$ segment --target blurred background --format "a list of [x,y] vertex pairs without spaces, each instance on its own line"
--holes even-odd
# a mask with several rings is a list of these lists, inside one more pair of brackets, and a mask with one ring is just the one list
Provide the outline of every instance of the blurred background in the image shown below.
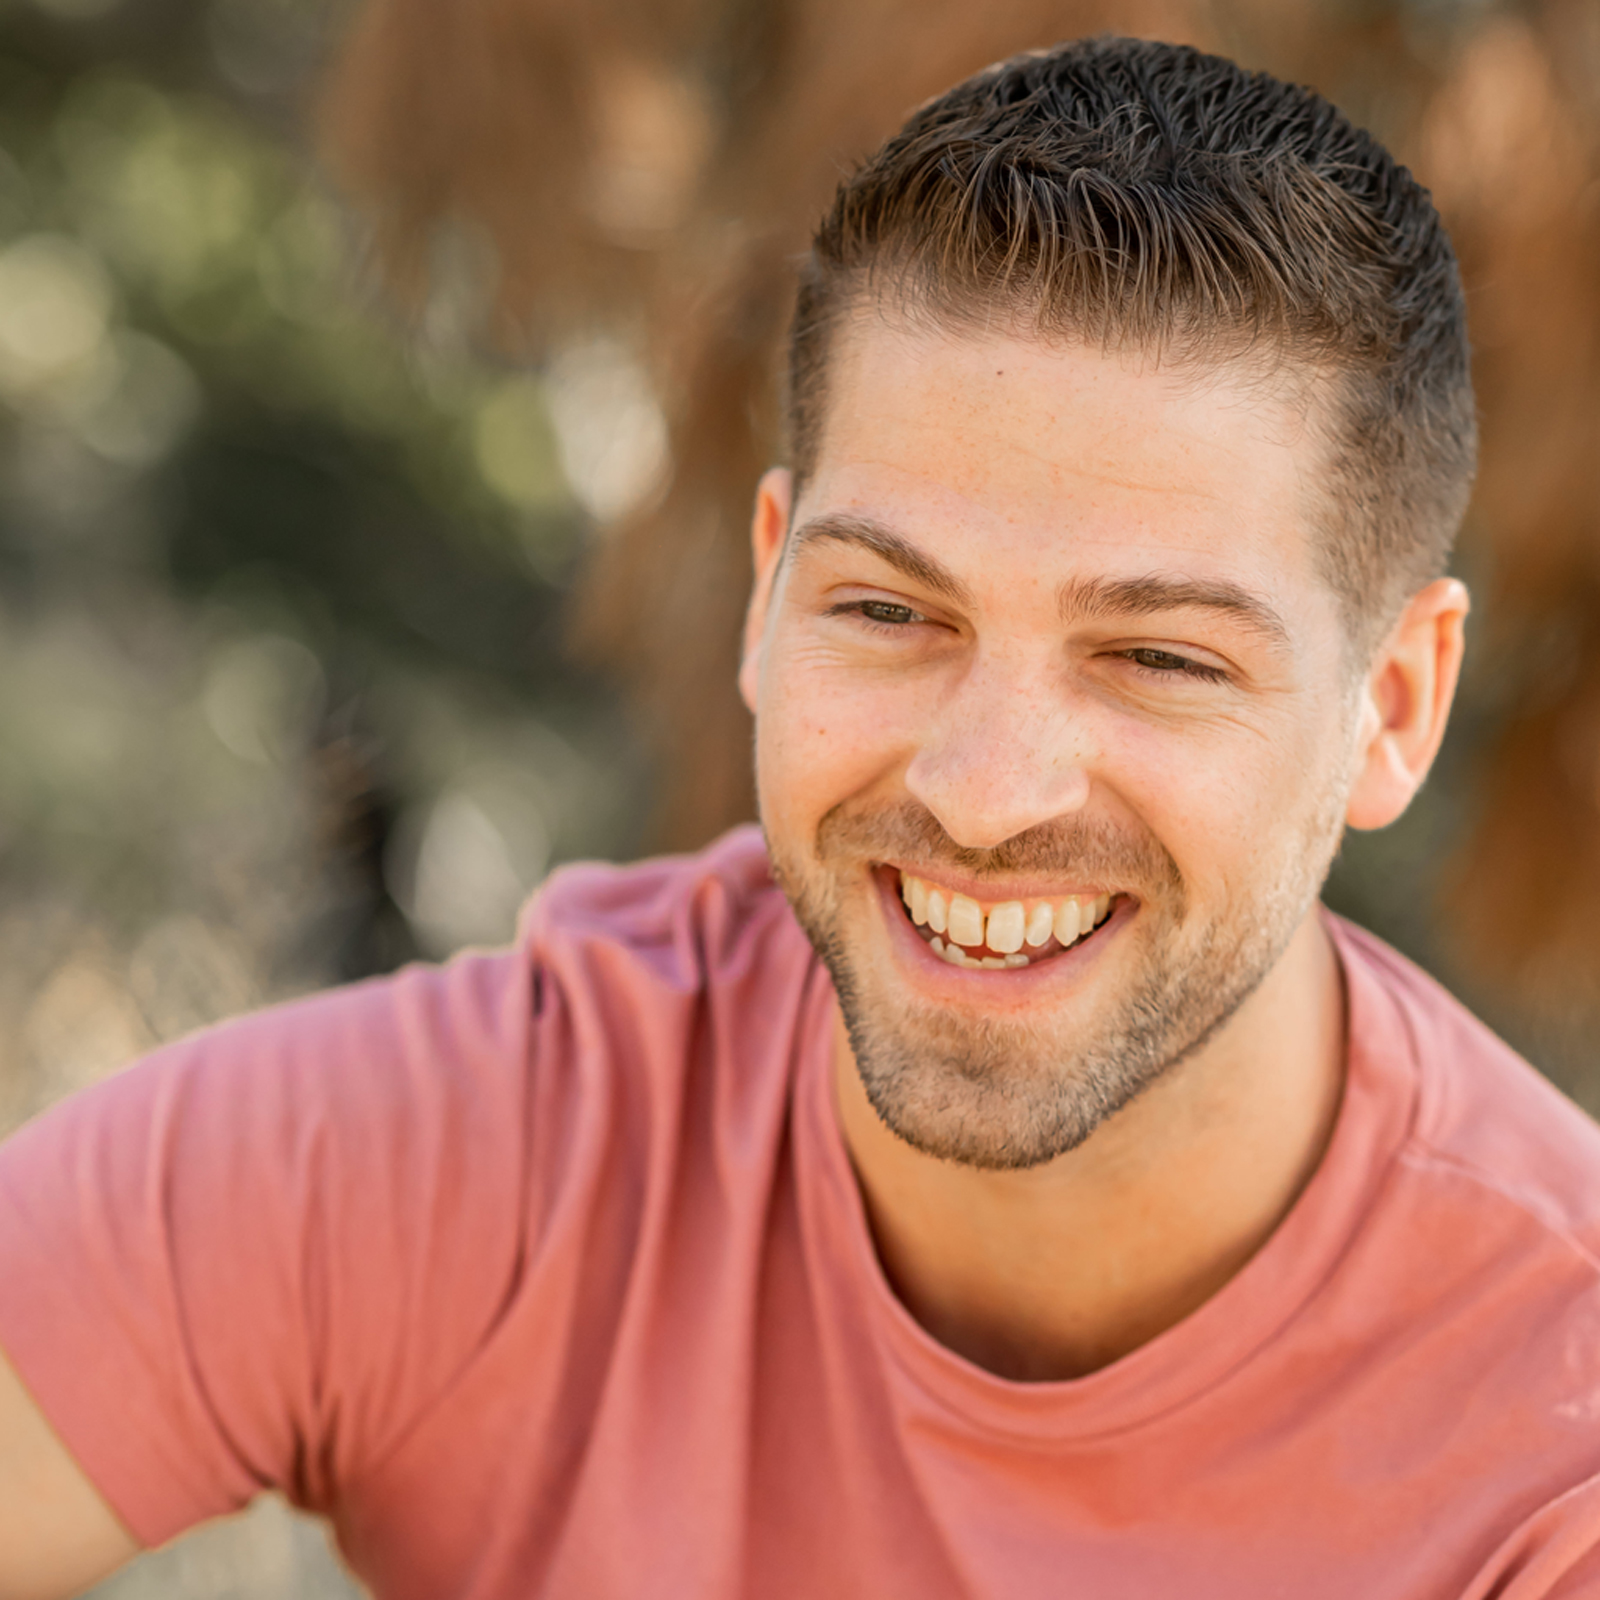
[[[732,689],[751,488],[780,450],[775,383],[794,259],[840,174],[927,96],[997,56],[1102,28],[1188,40],[1319,88],[1389,143],[1434,191],[1459,244],[1471,303],[1485,441],[1482,477],[1457,564],[1478,599],[1463,700],[1435,778],[1403,823],[1346,845],[1328,899],[1420,959],[1582,1102],[1600,1104],[1600,6],[1578,0],[704,0],[0,0],[0,1131],[160,1041],[249,1006],[509,935],[518,904],[559,860],[695,846],[750,814],[749,727]],[[318,1528],[271,1502],[142,1560],[98,1596],[282,1600],[350,1594]]]

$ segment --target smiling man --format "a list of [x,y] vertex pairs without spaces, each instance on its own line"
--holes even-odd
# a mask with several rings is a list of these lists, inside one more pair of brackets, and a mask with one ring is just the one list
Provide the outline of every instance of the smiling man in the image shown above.
[[758,585],[743,683],[758,716],[762,812],[776,873],[835,982],[845,1031],[835,1055],[843,1124],[892,1278],[924,1325],[990,1370],[1031,1378],[1080,1376],[1143,1343],[1219,1288],[1276,1224],[1320,1155],[1339,1099],[1343,1046],[1338,966],[1315,899],[1352,804],[1368,822],[1398,815],[1434,749],[1459,651],[1462,589],[1442,579],[1411,600],[1371,685],[1318,563],[1317,509],[1305,492],[1323,473],[1326,448],[1300,397],[1247,368],[1170,372],[1148,352],[1041,341],[1020,331],[919,325],[883,291],[842,320],[831,355],[828,418],[797,504],[786,473],[764,482],[755,526]]
[[1426,193],[1316,96],[1181,48],[1107,38],[1003,63],[934,101],[842,187],[804,271],[791,351],[792,467],[761,482],[742,688],[755,713],[762,821],[692,858],[561,872],[532,904],[517,943],[253,1017],[172,1047],[24,1130],[0,1161],[0,1597],[64,1595],[133,1552],[274,1487],[330,1518],[351,1564],[384,1599],[1091,1596],[1098,1600],[1582,1600],[1600,1579],[1600,1131],[1404,960],[1317,906],[1342,830],[1384,826],[1405,810],[1438,748],[1461,656],[1466,592],[1442,571],[1470,484],[1475,437],[1458,275]]

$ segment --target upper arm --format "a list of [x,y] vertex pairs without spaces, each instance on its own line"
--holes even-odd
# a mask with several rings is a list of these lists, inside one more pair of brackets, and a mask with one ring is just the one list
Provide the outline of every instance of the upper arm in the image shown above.
[[52,1600],[73,1595],[137,1554],[140,1548],[60,1440],[5,1357],[0,1352],[0,1600]]
[[[48,1112],[0,1146],[0,1385],[0,1600],[75,1590],[140,1545],[155,1545],[276,1488],[302,1508],[328,1512],[458,1373],[496,1317],[520,1256],[518,1054],[526,1045],[528,1007],[507,978],[512,964],[485,958],[302,1001],[181,1042]],[[66,1589],[7,1567],[69,1555]],[[103,1506],[75,1462],[89,1472],[115,1513]]]

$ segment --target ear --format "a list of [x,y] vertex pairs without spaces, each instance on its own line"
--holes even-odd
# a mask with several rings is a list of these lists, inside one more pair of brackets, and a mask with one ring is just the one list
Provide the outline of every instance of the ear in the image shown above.
[[760,650],[790,517],[792,480],[789,470],[775,467],[763,475],[758,488],[752,523],[752,543],[754,583],[745,621],[741,664],[738,679],[740,693],[748,709],[755,712],[759,679]]
[[1345,818],[1353,829],[1376,829],[1395,821],[1404,811],[1427,774],[1441,742],[1458,679],[1464,645],[1464,622],[1471,603],[1463,583],[1444,577],[1426,586],[1411,599],[1377,656],[1363,688],[1356,774]]

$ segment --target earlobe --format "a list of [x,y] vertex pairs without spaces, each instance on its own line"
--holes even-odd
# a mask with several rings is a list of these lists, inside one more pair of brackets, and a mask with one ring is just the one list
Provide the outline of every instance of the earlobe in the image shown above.
[[751,528],[754,581],[746,617],[738,682],[742,699],[752,713],[756,710],[761,642],[764,636],[768,610],[786,536],[791,509],[792,479],[789,470],[775,467],[764,474],[758,487]]
[[1464,621],[1471,604],[1465,587],[1457,579],[1445,578],[1432,582],[1411,599],[1376,658],[1364,684],[1355,778],[1345,816],[1350,827],[1371,830],[1389,825],[1403,813],[1428,773],[1443,737],[1460,670],[1464,640]]

